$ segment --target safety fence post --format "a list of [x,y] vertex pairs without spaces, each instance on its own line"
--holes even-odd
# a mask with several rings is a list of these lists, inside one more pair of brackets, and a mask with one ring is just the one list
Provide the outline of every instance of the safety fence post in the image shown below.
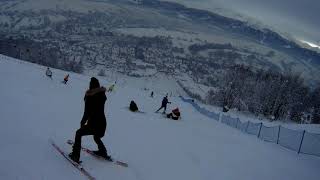
[[279,125],[278,133],[277,138],[277,144],[279,144],[279,140],[280,134],[281,125]]
[[300,153],[302,144],[304,139],[305,131],[304,129],[302,136],[299,148],[298,153],[299,154]]
[[258,134],[258,139],[260,137],[260,133],[262,128],[263,123],[261,121],[260,126],[260,128]]
[[247,134],[247,131],[250,121],[247,121],[247,125],[245,131]]
[[237,118],[236,129],[238,129],[238,125],[240,120],[238,119],[240,118]]

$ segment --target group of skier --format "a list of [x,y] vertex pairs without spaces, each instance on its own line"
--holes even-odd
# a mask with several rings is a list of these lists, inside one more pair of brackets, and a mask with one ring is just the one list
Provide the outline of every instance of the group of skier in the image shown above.
[[[81,140],[82,136],[93,135],[94,140],[97,145],[98,149],[97,151],[93,151],[94,154],[103,158],[109,161],[113,161],[102,141],[101,138],[104,137],[107,125],[106,117],[104,111],[105,103],[107,99],[105,92],[109,91],[113,91],[114,85],[107,89],[105,87],[101,86],[97,78],[92,77],[89,84],[89,88],[86,92],[84,96],[84,112],[82,118],[80,122],[80,128],[76,131],[74,141],[72,148],[72,152],[67,156],[75,162],[81,163],[80,158],[81,144]],[[175,108],[172,112],[166,115],[167,117],[175,120],[179,120],[180,114],[179,109]],[[168,101],[168,97],[167,95],[163,98],[161,106],[156,112],[164,108],[163,114],[165,114],[167,107],[167,103],[172,104]],[[135,112],[139,111],[138,107],[134,101],[131,101],[130,106],[131,111]],[[48,66],[46,74],[49,78],[52,78],[52,72]],[[63,83],[67,83],[69,77],[69,73],[64,77]],[[153,98],[153,91],[152,96]]]
[[[173,109],[171,113],[167,114],[167,118],[170,118],[174,120],[178,120],[180,117],[180,113],[179,108],[174,108],[176,109]],[[163,98],[161,106],[156,112],[160,111],[163,107],[164,109],[163,114],[167,113],[166,112],[167,106],[167,104],[171,104],[172,103],[168,101],[168,97],[167,95]]]
[[[48,66],[45,73],[46,75],[46,76],[50,78],[51,80],[53,75],[53,74],[50,68]],[[107,92],[111,92],[114,91],[115,86],[116,82],[115,80],[115,83],[110,86],[110,87],[106,89]],[[67,84],[68,80],[69,80],[69,76],[71,75],[68,74],[66,75],[65,75],[62,81],[62,83]]]
[[[50,77],[48,78],[52,79],[53,74],[49,67],[47,67],[46,73],[45,73],[47,77]],[[62,82],[62,83],[67,84],[67,83],[69,79],[69,74],[67,74],[64,78]]]
[[[170,118],[174,120],[179,120],[180,116],[180,113],[179,108],[176,108],[172,110],[173,111],[165,116],[168,118]],[[167,106],[167,104],[171,104],[168,99],[168,95],[166,95],[163,99],[161,105],[161,107],[156,111],[155,111],[156,113],[162,109],[164,109],[163,114],[167,113],[166,112]],[[130,103],[129,108],[132,112],[142,112],[140,111],[139,110],[137,104],[132,100]],[[152,98],[154,94],[152,90],[151,95]]]
[[[174,120],[179,120],[180,116],[180,113],[179,108],[176,108],[172,110],[173,111],[165,116],[168,118],[170,118]],[[164,109],[163,114],[167,113],[166,112],[167,106],[167,104],[171,104],[172,103],[168,101],[168,96],[166,95],[163,99],[161,105],[161,106],[156,112],[156,113],[162,109]],[[138,107],[136,103],[132,100],[130,103],[129,107],[130,111],[135,112],[141,112]],[[153,90],[151,94],[153,95]],[[151,97],[153,97],[152,95]]]

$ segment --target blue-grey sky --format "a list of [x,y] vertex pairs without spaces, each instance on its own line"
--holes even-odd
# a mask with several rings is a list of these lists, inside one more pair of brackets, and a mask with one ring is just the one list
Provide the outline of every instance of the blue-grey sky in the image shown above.
[[310,41],[311,42],[320,45],[320,0],[166,0],[169,1],[175,1],[196,8],[214,9],[218,7],[222,7],[244,15],[256,19],[264,24],[272,27],[283,32],[291,34],[294,37],[300,40]]

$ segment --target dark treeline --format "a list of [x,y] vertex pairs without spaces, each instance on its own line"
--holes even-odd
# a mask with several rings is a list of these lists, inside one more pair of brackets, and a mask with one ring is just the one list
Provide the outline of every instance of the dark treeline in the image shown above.
[[209,91],[206,99],[208,103],[225,107],[226,109],[235,108],[241,111],[248,111],[258,115],[264,115],[272,120],[285,119],[290,119],[299,123],[304,113],[312,114],[313,123],[320,123],[320,88],[318,88],[311,90],[308,86],[304,84],[304,80],[298,75],[290,73],[286,74],[262,70],[254,71],[248,67],[241,65],[235,65],[234,67],[227,70],[223,79],[217,91]]
[[237,48],[235,48],[230,44],[219,44],[211,43],[208,43],[204,44],[194,44],[188,47],[189,50],[192,54],[199,53],[197,52],[205,50],[210,49],[218,49],[222,50],[226,49],[230,50],[234,50]]
[[58,47],[59,47],[58,43],[54,44],[54,43],[50,46],[48,46],[47,42],[40,42],[34,41],[28,38],[20,37],[14,38],[8,38],[2,37],[0,40],[0,53],[8,56],[20,59],[26,61],[46,66],[64,70],[68,71],[72,71],[78,73],[82,73],[83,67],[82,61],[75,61],[75,58],[68,56],[61,51]]

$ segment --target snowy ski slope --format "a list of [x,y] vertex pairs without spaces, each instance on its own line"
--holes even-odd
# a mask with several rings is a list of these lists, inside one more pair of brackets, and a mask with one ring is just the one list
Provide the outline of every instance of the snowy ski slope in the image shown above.
[[[263,142],[252,136],[244,134],[223,124],[207,118],[197,112],[188,104],[183,103],[177,96],[169,97],[172,102],[168,109],[179,107],[182,113],[182,121],[172,121],[162,117],[162,113],[154,113],[161,103],[162,95],[166,93],[163,89],[155,92],[155,98],[149,98],[150,91],[140,89],[134,79],[118,79],[115,92],[106,94],[108,98],[105,111],[107,116],[108,125],[106,135],[103,140],[112,156],[129,164],[128,168],[119,167],[107,162],[101,162],[86,154],[81,153],[81,159],[85,168],[98,179],[145,180],[209,180],[213,179],[220,180],[288,180],[317,180],[320,176],[320,158],[305,155],[301,155],[273,144]],[[49,137],[53,139],[68,153],[71,149],[65,142],[69,139],[73,139],[75,131],[79,128],[83,110],[83,97],[91,77],[70,73],[70,83],[65,85],[60,82],[67,72],[53,69],[53,80],[48,79],[44,74],[46,68],[41,66],[20,61],[0,55],[0,165],[0,179],[7,180],[56,180],[87,179],[53,149],[48,142]],[[141,110],[147,113],[132,113],[127,110],[130,100],[135,100]],[[83,145],[92,149],[96,148],[91,136],[83,138]],[[181,90],[172,83],[163,83],[162,85],[178,94]],[[108,86],[114,81],[99,77],[101,84]],[[156,83],[144,82],[151,84]]]

